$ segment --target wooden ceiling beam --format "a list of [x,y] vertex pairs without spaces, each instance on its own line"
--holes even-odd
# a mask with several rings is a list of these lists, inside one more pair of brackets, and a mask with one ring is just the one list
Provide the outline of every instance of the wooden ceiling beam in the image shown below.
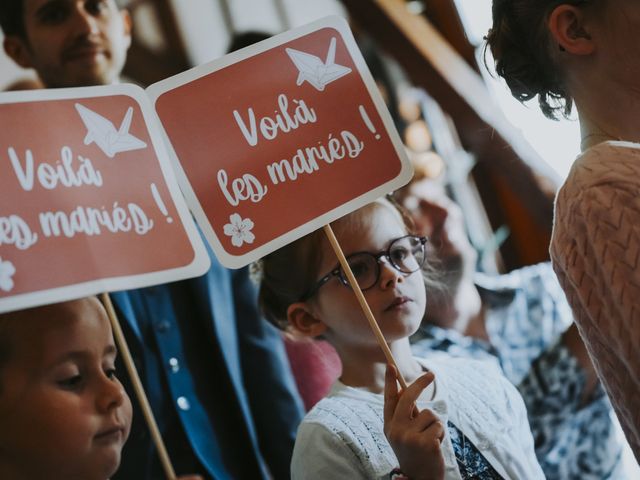
[[468,64],[470,66],[479,73],[475,55],[475,46],[469,42],[466,32],[454,0],[430,0],[425,2],[425,9],[423,14],[441,34],[445,37],[447,41]]
[[537,181],[541,172],[549,173],[551,181],[555,186],[555,178],[544,162],[517,130],[507,120],[492,99],[482,78],[425,17],[409,13],[403,0],[341,0],[360,29],[368,33],[386,52],[400,63],[414,84],[423,88],[453,117],[464,148],[472,152],[476,157],[491,173],[505,177],[541,229],[550,230],[553,208],[553,195]]

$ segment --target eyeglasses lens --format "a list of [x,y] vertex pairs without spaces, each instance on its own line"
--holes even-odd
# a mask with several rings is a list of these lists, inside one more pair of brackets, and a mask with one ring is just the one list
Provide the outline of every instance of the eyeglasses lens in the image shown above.
[[[348,262],[351,269],[358,284],[362,290],[368,289],[375,284],[378,278],[378,263],[375,257],[368,253],[361,253],[349,257]],[[343,279],[343,283],[347,281],[347,277],[341,268],[340,275]]]
[[[388,250],[388,258],[392,266],[399,271],[403,273],[408,274],[418,271],[424,262],[425,258],[424,246],[418,237],[407,236],[396,240],[390,246]],[[372,287],[378,281],[380,269],[378,259],[372,253],[359,253],[348,257],[348,262],[356,280],[361,289],[365,290]],[[340,269],[340,278],[345,285],[348,285],[347,275]]]
[[415,237],[404,237],[397,240],[390,245],[389,252],[389,259],[394,267],[402,273],[412,273],[420,269],[424,261],[424,247],[419,238]]

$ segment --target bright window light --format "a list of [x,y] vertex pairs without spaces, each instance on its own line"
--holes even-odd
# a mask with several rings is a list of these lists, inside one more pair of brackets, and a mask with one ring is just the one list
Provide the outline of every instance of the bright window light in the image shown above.
[[[578,122],[574,120],[565,120],[555,121],[547,119],[540,110],[536,99],[525,106],[512,97],[505,82],[493,75],[483,70],[483,75],[496,101],[505,115],[515,127],[521,130],[522,134],[543,159],[558,175],[562,181],[566,177],[573,161],[579,152],[580,136]],[[491,12],[491,0],[455,0],[458,9],[469,40],[477,49],[477,56],[479,64],[484,68],[484,37],[492,25]],[[491,66],[492,60],[488,57],[487,63]]]

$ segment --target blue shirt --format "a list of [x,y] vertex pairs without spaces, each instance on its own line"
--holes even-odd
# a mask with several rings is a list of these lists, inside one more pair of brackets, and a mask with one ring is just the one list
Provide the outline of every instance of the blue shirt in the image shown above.
[[[223,268],[212,257],[212,268],[205,276],[176,283],[112,294],[123,328],[175,469],[178,474],[197,473],[207,478],[232,479],[288,478],[291,453],[297,426],[302,416],[302,409],[287,362],[280,334],[257,314],[255,290],[249,281],[246,270],[231,271]],[[124,449],[121,467],[114,479],[156,480],[164,477],[136,400],[134,397],[134,423],[131,436]],[[128,392],[134,391],[124,381]]]

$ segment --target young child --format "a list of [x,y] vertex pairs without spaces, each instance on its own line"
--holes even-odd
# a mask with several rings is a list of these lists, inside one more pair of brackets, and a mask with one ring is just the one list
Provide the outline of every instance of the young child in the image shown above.
[[104,309],[96,297],[78,300],[0,315],[0,441],[0,479],[68,479],[105,480],[115,472],[120,462],[120,453],[129,433],[131,422],[131,402],[115,374],[114,366],[116,351],[108,318]]
[[106,311],[95,296],[82,299],[0,315],[0,478],[8,480],[105,480],[115,473],[119,465],[122,448],[129,434],[132,417],[131,401],[116,376],[114,366],[117,353]]
[[[355,479],[398,478],[396,468],[403,467],[408,478],[487,479],[535,479],[544,477],[534,453],[533,442],[523,402],[515,389],[492,364],[442,357],[422,359],[412,357],[408,338],[419,327],[426,305],[426,287],[421,273],[426,239],[410,235],[403,216],[395,205],[384,198],[334,222],[333,229],[404,377],[411,385],[399,399],[392,373],[387,376],[387,405],[384,400],[386,360],[323,232],[317,231],[273,253],[261,261],[260,303],[268,319],[279,326],[309,337],[322,336],[334,346],[343,364],[342,374],[328,395],[308,413],[298,431],[292,462],[292,479],[344,478]],[[414,397],[418,409],[412,410]]]

